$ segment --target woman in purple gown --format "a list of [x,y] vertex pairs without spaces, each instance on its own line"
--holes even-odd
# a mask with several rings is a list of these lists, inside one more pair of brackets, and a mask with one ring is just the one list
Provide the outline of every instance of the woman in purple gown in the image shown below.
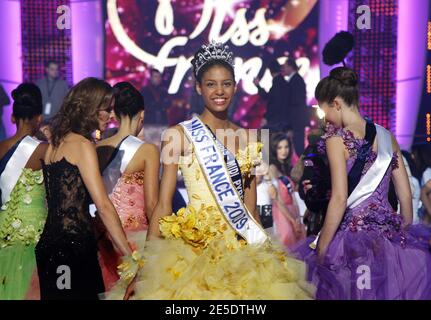
[[[332,190],[324,224],[318,238],[309,238],[293,249],[294,254],[308,264],[308,277],[317,286],[316,299],[431,299],[431,255],[427,242],[418,238],[410,225],[412,221],[412,203],[409,182],[398,145],[391,133],[382,127],[362,118],[358,110],[359,95],[356,74],[348,68],[341,67],[332,70],[329,76],[321,80],[316,89],[316,98],[324,111],[328,124],[326,133],[321,141],[320,152],[325,152],[329,160]],[[388,191],[391,178],[394,183],[402,214],[397,214],[388,202]]]

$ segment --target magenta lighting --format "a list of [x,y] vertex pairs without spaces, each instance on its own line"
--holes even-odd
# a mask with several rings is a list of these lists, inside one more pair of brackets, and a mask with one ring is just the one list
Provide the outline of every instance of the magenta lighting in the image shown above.
[[396,110],[396,137],[402,149],[409,149],[413,141],[413,137],[417,122],[417,115],[419,110],[424,78],[426,70],[425,64],[426,60],[428,8],[429,4],[429,0],[417,0],[413,1],[405,0],[399,0],[398,28],[397,67],[397,87]]
[[[2,44],[4,45],[0,51],[0,82],[3,86],[6,92],[10,95],[11,91],[22,81],[22,66],[21,33],[21,6],[20,1],[0,1],[0,10],[1,14],[0,25],[0,31],[2,35]],[[3,124],[5,128],[7,137],[15,133],[15,125],[12,124],[10,120],[12,111],[12,105],[3,108]]]

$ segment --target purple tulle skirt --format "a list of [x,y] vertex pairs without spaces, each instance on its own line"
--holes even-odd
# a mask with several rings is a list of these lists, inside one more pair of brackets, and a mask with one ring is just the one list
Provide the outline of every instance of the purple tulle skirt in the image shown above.
[[317,287],[316,299],[329,300],[431,300],[431,253],[429,247],[429,241],[431,234],[431,229],[421,225],[410,226],[407,230],[390,235],[374,230],[352,230],[348,228],[339,230],[329,246],[323,261],[319,262],[317,258],[317,252],[309,247],[310,243],[316,238],[310,237],[291,249],[291,253],[298,258],[305,261],[308,267],[308,279]]

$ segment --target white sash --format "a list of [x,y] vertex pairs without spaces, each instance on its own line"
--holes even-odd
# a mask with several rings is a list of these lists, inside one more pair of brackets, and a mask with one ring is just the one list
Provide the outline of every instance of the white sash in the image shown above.
[[[370,197],[379,186],[387,170],[391,163],[393,155],[392,141],[391,134],[386,129],[381,126],[376,124],[376,132],[378,147],[378,152],[376,160],[366,173],[361,179],[358,184],[350,195],[347,200],[347,209],[354,208]],[[316,249],[317,244],[320,233],[310,245],[311,248]]]
[[198,117],[192,119],[179,124],[183,127],[185,133],[193,145],[199,163],[209,185],[212,193],[220,210],[231,227],[250,244],[263,244],[269,237],[262,228],[254,219],[245,206],[238,193],[232,181],[222,155],[211,134]]
[[[122,141],[119,146],[116,154],[114,158],[103,171],[102,176],[103,181],[108,195],[111,194],[128,165],[140,147],[144,142],[138,138],[130,135]],[[97,210],[96,206],[92,203],[90,206],[90,215],[94,217]]]
[[0,177],[0,184],[2,200],[2,204],[7,203],[10,199],[10,195],[18,180],[21,174],[23,169],[32,155],[35,150],[41,142],[29,136],[22,139],[17,148],[9,160],[5,168]]
[[378,151],[377,157],[373,164],[363,177],[361,179],[356,187],[347,199],[347,208],[353,208],[357,206],[372,195],[381,182],[392,160],[393,152],[391,135],[386,129],[376,124]]

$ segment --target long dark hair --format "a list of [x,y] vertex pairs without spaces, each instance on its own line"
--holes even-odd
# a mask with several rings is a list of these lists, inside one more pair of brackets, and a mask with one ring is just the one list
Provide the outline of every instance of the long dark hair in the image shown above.
[[[270,164],[273,164],[279,171],[282,175],[286,176],[290,176],[290,172],[292,168],[292,156],[293,152],[292,147],[292,142],[286,134],[282,133],[277,133],[271,137],[270,150]],[[288,141],[289,151],[288,155],[286,159],[282,161],[278,160],[277,155],[277,151],[279,143],[284,140]]]
[[90,77],[82,80],[72,88],[66,96],[59,111],[53,119],[52,124],[52,143],[54,148],[58,147],[65,136],[72,132],[81,135],[91,140],[91,135],[98,127],[98,112],[106,105],[111,103],[113,96],[113,89],[108,83],[102,80]]

